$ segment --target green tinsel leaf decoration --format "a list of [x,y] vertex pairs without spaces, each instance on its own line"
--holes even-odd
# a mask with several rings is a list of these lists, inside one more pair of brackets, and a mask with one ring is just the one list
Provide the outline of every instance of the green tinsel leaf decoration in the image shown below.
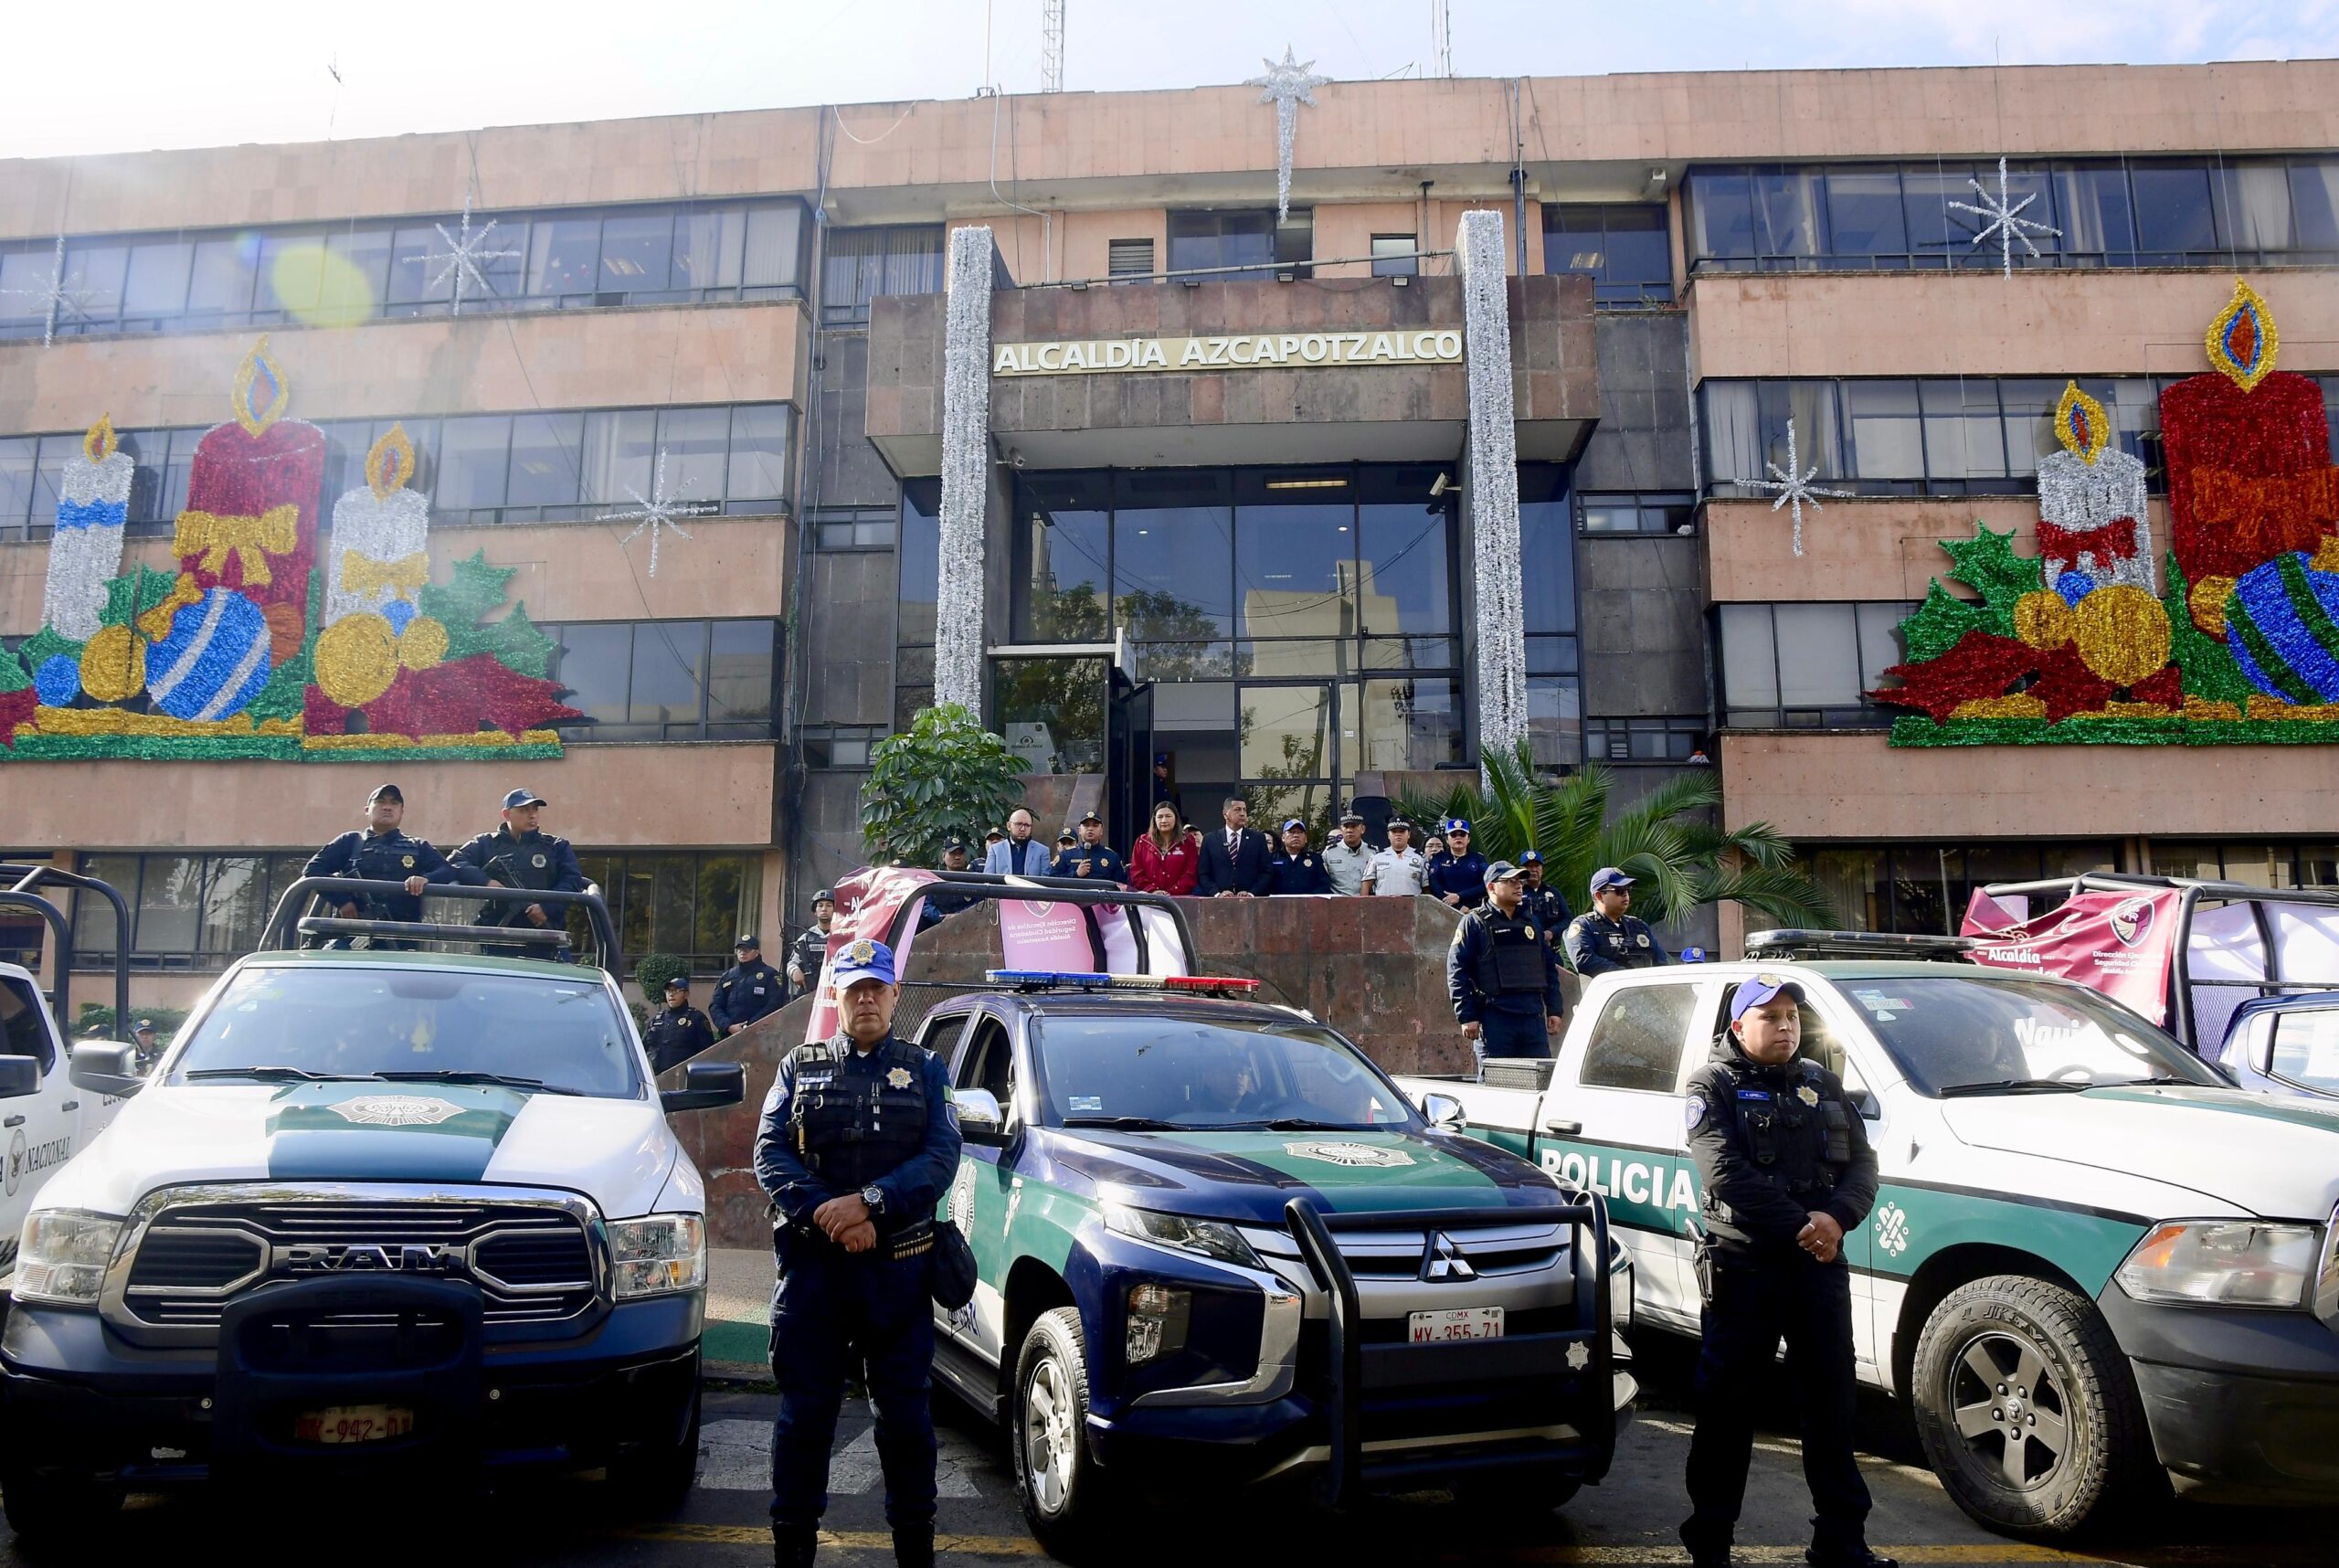
[[2179,669],[2182,691],[2207,701],[2228,702],[2244,708],[2257,690],[2240,670],[2226,643],[2201,631],[2193,621],[2189,606],[2189,585],[2173,550],[2166,556],[2164,579],[2168,586],[2163,601],[2171,629],[2171,658]]
[[32,683],[26,665],[21,662],[17,652],[0,650],[0,694],[22,691]]
[[1941,546],[1953,560],[1951,577],[1976,589],[1994,618],[2003,619],[2004,626],[1987,625],[1983,629],[2011,635],[2013,606],[2024,594],[2044,588],[2043,564],[2037,557],[2016,556],[2012,549],[2013,531],[1996,535],[1977,521],[1975,537],[1968,541],[1941,541]]
[[297,717],[303,714],[305,689],[312,680],[316,633],[311,632],[294,655],[274,668],[265,686],[244,711],[256,722],[266,719]]
[[1997,635],[2011,635],[2011,616],[1998,617],[1985,607],[1956,599],[1936,580],[1931,582],[1926,599],[1917,611],[1900,624],[1909,661],[1921,663],[1947,652],[1968,632],[1979,630]]
[[439,620],[449,630],[451,643],[460,633],[474,630],[491,612],[503,607],[508,583],[518,568],[495,567],[487,562],[483,546],[471,557],[454,562],[451,581],[445,585],[426,582],[418,594],[418,605],[421,614]]
[[140,565],[132,567],[128,573],[106,582],[108,603],[100,617],[101,624],[112,626],[129,625],[140,615],[160,604],[170,594],[176,581],[176,573],[159,571]]
[[46,625],[17,650],[26,670],[37,671],[49,659],[61,654],[78,661],[84,645],[67,639],[51,627]]

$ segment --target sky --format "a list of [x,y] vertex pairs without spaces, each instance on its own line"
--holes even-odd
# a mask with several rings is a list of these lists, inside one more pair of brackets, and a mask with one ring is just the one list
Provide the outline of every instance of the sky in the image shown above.
[[[1040,85],[1040,0],[598,0],[400,7],[280,0],[122,0],[96,10],[17,0],[6,28],[12,69],[0,102],[0,158],[348,138],[498,125],[799,105],[968,97],[988,83],[1013,94]],[[2339,0],[2119,0],[2096,5],[1991,0],[1450,0],[1455,75],[1582,75],[1661,70],[2090,62],[2164,63],[2339,55]],[[1343,80],[1434,73],[1427,0],[1067,0],[1064,87],[1070,90],[1165,89],[1241,81],[1289,45],[1321,75]]]

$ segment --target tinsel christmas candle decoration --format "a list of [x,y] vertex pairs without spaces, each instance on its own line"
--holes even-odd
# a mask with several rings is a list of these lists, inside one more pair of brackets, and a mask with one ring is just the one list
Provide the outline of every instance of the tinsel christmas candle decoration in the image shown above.
[[402,426],[395,426],[368,449],[364,484],[336,499],[328,562],[324,627],[318,642],[313,678],[335,702],[345,707],[362,706],[385,694],[400,666],[426,670],[445,658],[450,640],[444,624],[418,611],[418,596],[429,580],[427,498],[405,487],[416,467],[414,449]]
[[1498,211],[1475,210],[1461,215],[1455,244],[1465,304],[1465,358],[1468,399],[1468,494],[1473,538],[1481,758],[1510,753],[1528,735],[1520,528],[1513,382],[1502,216]]
[[223,586],[244,595],[261,609],[270,629],[272,656],[281,660],[297,652],[304,630],[324,452],[324,436],[312,425],[282,418],[289,402],[289,385],[269,354],[264,335],[246,356],[234,379],[233,421],[213,428],[198,441],[190,471],[187,506],[177,520],[173,547],[196,592]]
[[2054,418],[2060,449],[2039,462],[2037,475],[2040,507],[2039,546],[2046,581],[2062,589],[2074,575],[2085,585],[2068,585],[2078,592],[2118,583],[2153,592],[2153,555],[2145,495],[2145,469],[2141,460],[2111,445],[2111,424],[2101,405],[2072,382],[2066,387]]
[[43,607],[44,622],[70,642],[83,643],[97,633],[107,600],[106,582],[120,571],[129,497],[134,473],[132,457],[121,450],[110,419],[103,417],[85,433],[79,455],[68,459],[59,476],[56,529],[50,546]]

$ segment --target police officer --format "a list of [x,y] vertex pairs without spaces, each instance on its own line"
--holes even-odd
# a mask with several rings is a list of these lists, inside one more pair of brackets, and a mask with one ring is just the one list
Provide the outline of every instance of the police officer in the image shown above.
[[161,1047],[156,1029],[151,1019],[140,1018],[132,1035],[136,1050],[137,1070],[142,1075],[150,1070],[159,1055]]
[[1508,862],[1496,862],[1487,872],[1487,906],[1465,915],[1456,928],[1448,957],[1449,991],[1465,1039],[1473,1043],[1480,1057],[1539,1057],[1550,1054],[1550,1039],[1561,1031],[1563,1003],[1555,956],[1539,924],[1523,902],[1523,874]]
[[[926,893],[919,920],[920,931],[939,924],[942,920],[972,906],[978,900],[970,895],[941,891],[937,889]],[[968,846],[964,840],[953,839],[945,843],[941,870],[953,873],[966,873],[971,869]]]
[[718,978],[709,1010],[709,1019],[721,1038],[735,1034],[786,1004],[788,989],[778,971],[761,959],[759,938],[753,932],[742,933],[735,945],[735,964]]
[[716,1041],[716,1030],[706,1014],[690,1005],[688,976],[677,974],[664,983],[662,1007],[651,1019],[644,1038],[653,1073],[659,1073],[705,1050]]
[[1697,1256],[1704,1306],[1687,1483],[1694,1511],[1679,1531],[1697,1564],[1727,1564],[1747,1478],[1755,1412],[1783,1335],[1800,1397],[1804,1468],[1816,1513],[1806,1561],[1822,1568],[1892,1568],[1866,1546],[1864,1530],[1871,1499],[1854,1460],[1855,1378],[1848,1270],[1842,1255],[1844,1234],[1862,1225],[1878,1194],[1878,1161],[1837,1076],[1798,1054],[1801,988],[1775,975],[1758,974],[1735,988],[1728,1033],[1717,1042],[1712,1061],[1692,1078],[1685,1106],[1688,1141],[1701,1178],[1704,1234]]
[[1428,893],[1449,905],[1465,909],[1477,909],[1486,900],[1487,860],[1471,849],[1471,825],[1466,819],[1447,819],[1441,826],[1450,852],[1445,859],[1433,863],[1428,880]]
[[1308,831],[1303,820],[1295,818],[1283,823],[1281,846],[1269,859],[1270,885],[1266,890],[1271,895],[1328,895],[1334,892],[1330,875],[1320,855],[1311,852]]
[[1122,856],[1105,842],[1105,824],[1100,815],[1092,810],[1085,813],[1078,825],[1078,836],[1071,844],[1061,847],[1053,868],[1053,875],[1087,878],[1126,884],[1128,873]]
[[782,1568],[812,1563],[836,1423],[848,1369],[861,1367],[873,1405],[895,1559],[909,1568],[929,1568],[934,1561],[937,1443],[927,1396],[935,1339],[928,1277],[935,1206],[956,1175],[961,1142],[942,1061],[892,1034],[898,997],[894,954],[885,945],[863,938],[841,951],[835,972],[840,1028],[833,1039],[796,1048],[783,1062],[764,1107],[756,1149],[757,1177],[773,1202],[778,1273],[769,1343],[779,1401],[773,1443],[775,1562]]
[[831,889],[818,889],[812,900],[813,925],[799,934],[788,947],[786,961],[787,976],[795,994],[801,995],[818,983],[836,907]]
[[[582,892],[587,884],[569,841],[539,831],[540,812],[548,802],[527,789],[512,789],[503,799],[500,828],[476,836],[460,847],[451,860],[460,879],[469,885],[544,891]],[[515,900],[488,900],[474,919],[474,925],[545,928],[565,924],[565,919],[540,904]],[[543,954],[543,949],[514,948],[502,949],[516,955]]]
[[1564,898],[1556,888],[1547,884],[1544,861],[1539,851],[1529,849],[1520,855],[1519,863],[1525,875],[1523,902],[1536,920],[1547,941],[1558,950],[1572,918],[1572,913]]
[[1673,961],[1646,923],[1628,915],[1634,879],[1614,866],[1596,870],[1590,884],[1593,909],[1577,917],[1566,929],[1565,945],[1572,967],[1585,979],[1614,970],[1654,967]]
[[1340,817],[1339,836],[1325,846],[1321,856],[1334,892],[1344,895],[1360,895],[1378,852],[1365,840],[1367,822],[1362,815],[1351,810]]
[[[420,897],[428,885],[461,881],[459,873],[431,843],[402,833],[404,800],[398,785],[386,783],[376,788],[366,800],[366,829],[342,833],[318,851],[303,867],[303,876],[344,876],[404,884],[404,893],[351,895],[337,907],[341,916],[416,923],[421,919]],[[347,947],[347,938],[336,938],[326,946]]]

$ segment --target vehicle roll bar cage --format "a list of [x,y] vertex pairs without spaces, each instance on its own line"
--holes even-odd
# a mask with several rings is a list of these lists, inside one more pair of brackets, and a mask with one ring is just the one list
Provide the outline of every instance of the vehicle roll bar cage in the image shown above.
[[[297,947],[301,937],[338,938],[364,936],[386,941],[482,943],[544,949],[540,957],[574,962],[573,944],[565,923],[538,927],[340,917],[310,913],[320,901],[331,907],[350,899],[328,895],[407,895],[404,882],[336,876],[303,876],[287,888],[271,913],[257,948],[262,950]],[[422,897],[462,899],[476,903],[542,904],[550,909],[581,906],[586,913],[601,966],[619,962],[619,948],[612,918],[596,886],[578,892],[433,884]]]
[[70,1039],[74,1022],[69,1012],[69,991],[76,956],[72,923],[53,900],[39,895],[40,887],[68,888],[100,895],[111,904],[115,920],[114,969],[114,1008],[118,1038],[127,1040],[130,1022],[128,939],[132,927],[126,902],[118,891],[103,880],[42,863],[0,863],[0,906],[28,909],[41,916],[55,938],[54,964],[55,980],[48,996],[58,1032]]
[[[957,895],[987,900],[1019,900],[1070,904],[1080,906],[1138,906],[1165,911],[1178,935],[1187,974],[1196,972],[1197,950],[1190,920],[1177,899],[1167,895],[1125,888],[1117,884],[1099,885],[1097,879],[1048,876],[1011,876],[1000,874],[937,871],[935,883],[926,884],[895,911],[884,939],[897,949],[913,908],[937,886],[947,886]],[[1149,939],[1143,921],[1129,922],[1143,972],[1151,972]]]

